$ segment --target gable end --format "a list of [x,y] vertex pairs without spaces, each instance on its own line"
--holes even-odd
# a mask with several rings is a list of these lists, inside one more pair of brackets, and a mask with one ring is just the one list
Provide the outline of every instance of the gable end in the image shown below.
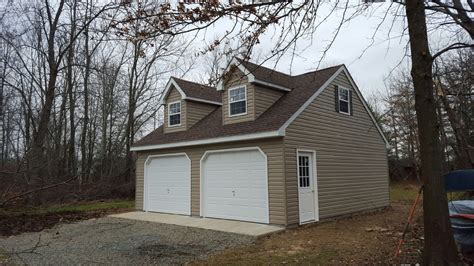
[[324,91],[330,86],[341,73],[345,74],[358,98],[359,98],[364,108],[368,114],[371,119],[374,126],[377,130],[381,137],[385,143],[386,147],[389,147],[389,143],[375,119],[360,91],[355,83],[346,67],[343,65],[322,85],[320,89],[315,92],[279,129],[280,134],[285,135],[285,132],[288,127],[311,103]]

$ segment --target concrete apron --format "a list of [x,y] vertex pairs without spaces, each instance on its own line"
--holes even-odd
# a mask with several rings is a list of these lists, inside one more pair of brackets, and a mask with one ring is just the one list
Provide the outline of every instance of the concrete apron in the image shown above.
[[213,230],[239,234],[254,236],[261,236],[285,230],[284,228],[279,226],[270,225],[247,222],[217,219],[193,217],[181,215],[158,213],[136,211],[111,215],[108,215],[111,217],[127,219],[161,223],[192,227]]

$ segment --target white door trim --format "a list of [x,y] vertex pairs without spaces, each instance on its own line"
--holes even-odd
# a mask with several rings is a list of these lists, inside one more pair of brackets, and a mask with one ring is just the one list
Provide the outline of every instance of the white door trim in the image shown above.
[[316,150],[306,149],[297,149],[296,152],[296,178],[298,190],[298,212],[299,210],[299,184],[298,163],[299,153],[310,153],[312,154],[313,176],[314,198],[314,214],[315,218],[314,221],[311,221],[299,222],[300,225],[303,224],[315,222],[319,221],[319,203],[318,192],[317,175],[316,154]]
[[[190,178],[189,176],[190,183],[190,191],[191,189],[192,189],[191,184],[192,184],[191,179],[192,179],[191,172],[191,160],[187,154],[183,152],[184,153],[173,153],[167,154],[153,155],[149,155],[145,161],[144,166],[144,179],[143,200],[143,210],[148,213],[148,206],[147,199],[148,193],[147,166],[150,162],[152,159],[162,157],[184,156],[188,159],[190,167]],[[191,215],[191,201],[190,204],[189,215]],[[191,194],[191,190],[190,192],[190,196]]]
[[268,160],[267,156],[260,147],[256,146],[251,147],[233,148],[229,149],[211,150],[207,150],[203,155],[200,160],[200,216],[204,218],[205,217],[203,197],[204,181],[203,162],[207,157],[210,154],[224,152],[240,151],[257,150],[262,154],[265,159],[265,170],[266,180],[265,178],[266,186],[266,193],[267,197],[266,206],[267,211],[266,216],[266,223],[269,223],[269,202],[268,179]]

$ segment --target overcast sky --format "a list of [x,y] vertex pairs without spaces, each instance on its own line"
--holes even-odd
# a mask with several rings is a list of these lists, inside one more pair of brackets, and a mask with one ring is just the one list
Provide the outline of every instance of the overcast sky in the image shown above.
[[[407,31],[403,30],[405,26],[404,16],[394,16],[395,8],[400,8],[400,14],[404,14],[404,9],[395,4],[390,7],[391,3],[374,3],[365,11],[349,22],[345,23],[339,33],[332,47],[321,62],[322,53],[330,40],[339,22],[342,10],[332,15],[329,20],[323,23],[314,34],[312,40],[300,39],[296,47],[298,56],[293,58],[293,64],[290,68],[291,55],[284,56],[276,65],[276,69],[285,73],[298,74],[314,70],[320,65],[320,68],[345,63],[365,97],[377,92],[384,93],[387,79],[391,73],[396,73],[400,68],[409,69],[409,58],[405,55],[410,52],[407,50],[408,40]],[[196,47],[202,47],[206,41],[209,42],[233,24],[223,19],[194,42]],[[267,58],[274,42],[271,38],[273,35],[271,30],[261,39],[261,43],[255,48],[252,60],[257,61]],[[366,49],[371,43],[372,36],[385,15],[385,22],[381,24],[372,45]],[[196,75],[200,75],[200,70],[198,66],[189,76],[193,79]],[[267,61],[263,65],[271,68],[275,67],[275,61]],[[433,34],[435,43],[439,45],[440,36]],[[320,14],[322,18],[329,9],[322,9]]]

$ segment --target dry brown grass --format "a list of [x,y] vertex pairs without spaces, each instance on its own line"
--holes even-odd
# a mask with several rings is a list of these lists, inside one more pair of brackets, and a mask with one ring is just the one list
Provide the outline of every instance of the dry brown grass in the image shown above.
[[286,230],[280,233],[261,238],[254,245],[233,249],[226,250],[204,261],[198,261],[193,264],[220,265],[251,265],[274,264],[317,264],[322,265],[331,264],[394,263],[411,263],[418,262],[421,253],[422,241],[420,237],[422,233],[421,226],[420,209],[418,208],[417,216],[407,237],[407,242],[403,247],[403,252],[399,259],[392,258],[404,227],[412,201],[417,193],[417,187],[413,185],[398,185],[392,187],[392,205],[383,210],[368,214],[362,214]]

